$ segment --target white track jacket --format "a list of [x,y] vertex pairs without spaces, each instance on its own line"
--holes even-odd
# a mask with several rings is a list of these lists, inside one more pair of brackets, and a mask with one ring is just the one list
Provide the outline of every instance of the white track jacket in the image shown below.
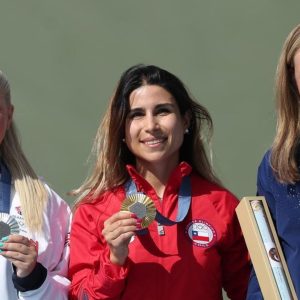
[[38,234],[29,232],[25,225],[20,204],[20,200],[18,195],[12,187],[11,193],[11,201],[10,214],[16,218],[20,228],[20,234],[38,242],[38,262],[47,269],[47,274],[43,283],[36,289],[23,292],[17,291],[13,284],[12,278],[13,270],[12,265],[5,257],[0,256],[0,300],[13,300],[17,299],[32,300],[59,300],[68,299],[68,293],[69,281],[67,277],[69,257],[69,237],[71,218],[71,211],[67,203],[63,200],[52,190],[46,185],[49,194],[49,198],[44,211],[43,218],[43,232]]

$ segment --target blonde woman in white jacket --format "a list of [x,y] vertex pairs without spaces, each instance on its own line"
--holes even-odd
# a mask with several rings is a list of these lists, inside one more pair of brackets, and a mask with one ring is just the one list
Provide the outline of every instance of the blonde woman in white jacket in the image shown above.
[[37,177],[25,156],[21,148],[13,121],[14,108],[11,102],[11,95],[9,83],[3,73],[0,70],[0,207],[0,282],[1,300],[28,299],[52,299],[67,299],[69,281],[67,277],[69,254],[69,234],[71,215],[70,207],[53,191]]

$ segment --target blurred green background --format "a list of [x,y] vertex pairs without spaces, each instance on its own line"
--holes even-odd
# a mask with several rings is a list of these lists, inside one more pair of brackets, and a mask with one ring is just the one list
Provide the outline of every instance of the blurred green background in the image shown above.
[[107,106],[108,100],[121,73],[130,66],[137,63],[156,64],[174,73],[185,82],[194,97],[207,107],[213,117],[215,128],[213,146],[215,169],[227,187],[240,198],[246,195],[254,195],[256,191],[256,170],[262,156],[271,143],[274,135],[275,123],[273,81],[278,57],[284,40],[289,31],[299,22],[300,2],[296,1],[257,0],[249,1],[194,1],[164,0],[140,1],[134,0],[122,1],[80,0],[22,1],[0,1],[0,68],[7,74],[12,86],[15,116],[22,138],[24,149],[37,172],[47,180],[51,186],[71,204],[74,200],[65,193],[79,185],[88,173],[87,160],[100,119]]
[[45,1],[11,1],[1,1],[0,18],[0,68],[7,74],[12,86],[15,115],[26,153],[38,173],[48,181],[50,185],[71,203],[73,199],[66,195],[67,191],[79,185],[88,173],[87,159],[97,127],[121,73],[130,66],[137,63],[156,64],[174,73],[185,82],[194,97],[207,107],[213,117],[215,128],[213,142],[214,166],[225,185],[239,197],[256,194],[256,168],[263,154],[270,145],[275,131],[275,120],[273,82],[278,56],[287,33],[299,22],[300,3],[289,1],[190,1],[169,0],[165,1],[99,1],[59,0]]

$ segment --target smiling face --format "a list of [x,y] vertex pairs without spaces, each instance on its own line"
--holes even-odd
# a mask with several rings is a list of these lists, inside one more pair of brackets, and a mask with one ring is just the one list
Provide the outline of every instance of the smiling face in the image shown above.
[[189,124],[189,119],[187,115],[181,116],[178,106],[170,93],[160,86],[154,85],[145,85],[136,89],[131,93],[129,98],[130,110],[127,116],[125,128],[125,138],[127,146],[136,158],[136,164],[137,170],[150,164],[158,164],[162,166],[166,164],[173,168],[179,163],[179,151],[182,144],[185,130]]
[[5,101],[4,97],[1,93],[0,95],[0,144],[1,144],[5,136],[5,134],[7,130],[10,126],[12,121],[13,111],[13,106],[9,104]]

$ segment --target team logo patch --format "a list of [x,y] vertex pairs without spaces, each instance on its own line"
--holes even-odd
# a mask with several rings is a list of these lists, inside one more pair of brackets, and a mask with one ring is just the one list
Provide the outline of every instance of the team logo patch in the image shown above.
[[16,206],[15,209],[18,215],[22,215],[21,207],[20,206]]
[[212,246],[215,242],[217,237],[216,232],[213,226],[204,220],[196,219],[189,223],[186,228],[186,233],[192,241],[194,245],[199,247],[208,248]]

